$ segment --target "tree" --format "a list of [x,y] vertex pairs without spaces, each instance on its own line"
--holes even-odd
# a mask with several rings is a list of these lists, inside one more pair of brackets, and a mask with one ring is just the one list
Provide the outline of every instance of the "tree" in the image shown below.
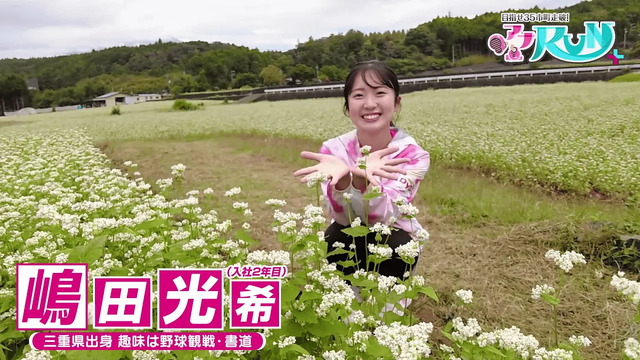
[[241,73],[235,77],[233,84],[233,88],[240,88],[244,86],[248,86],[253,87],[257,86],[259,84],[260,80],[259,76],[252,73]]
[[348,74],[348,70],[340,68],[336,66],[332,65],[327,65],[329,66],[324,66],[320,69],[320,73],[319,77],[323,80],[338,81],[344,81]]
[[422,24],[415,28],[408,30],[404,43],[404,45],[408,47],[413,45],[417,47],[422,54],[429,55],[433,55],[438,48],[438,39],[435,34],[430,31],[427,24]]
[[263,84],[267,86],[271,86],[280,85],[284,84],[284,75],[281,70],[277,67],[273,65],[270,65],[264,68],[263,68],[259,75],[262,80]]
[[315,70],[308,66],[303,64],[298,64],[294,66],[289,74],[294,81],[299,80],[304,83],[313,80],[316,76]]

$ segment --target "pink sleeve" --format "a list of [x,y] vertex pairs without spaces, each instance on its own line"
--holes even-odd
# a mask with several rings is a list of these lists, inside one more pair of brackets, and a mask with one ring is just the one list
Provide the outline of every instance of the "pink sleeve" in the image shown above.
[[382,179],[380,182],[383,195],[369,201],[370,210],[369,219],[370,224],[378,222],[387,223],[389,218],[393,216],[400,220],[401,215],[395,202],[405,198],[408,203],[411,203],[418,190],[420,182],[422,181],[428,170],[430,165],[430,158],[429,153],[414,145],[409,145],[406,149],[399,153],[395,158],[407,158],[412,159],[408,162],[398,166],[407,171],[406,175],[399,174],[398,180]]
[[[342,194],[351,192],[352,186],[344,190],[338,190],[333,186],[330,185],[329,180],[321,184],[322,193],[325,199],[330,216],[337,222],[342,225],[346,225],[350,224],[349,215],[350,204],[345,201]],[[333,155],[329,148],[324,143],[318,152],[325,154]]]

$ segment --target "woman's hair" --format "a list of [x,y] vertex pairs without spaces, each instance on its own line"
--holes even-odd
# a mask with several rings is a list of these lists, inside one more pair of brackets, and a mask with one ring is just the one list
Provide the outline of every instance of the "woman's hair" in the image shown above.
[[[344,90],[344,111],[346,115],[349,109],[348,98],[353,88],[353,86],[357,76],[360,76],[367,85],[373,87],[381,85],[388,87],[394,91],[396,103],[399,96],[400,88],[397,76],[387,65],[377,60],[372,60],[355,64],[352,68],[345,81]],[[366,73],[373,73],[380,80],[380,84],[370,84],[367,80]],[[393,121],[390,125],[394,126]]]

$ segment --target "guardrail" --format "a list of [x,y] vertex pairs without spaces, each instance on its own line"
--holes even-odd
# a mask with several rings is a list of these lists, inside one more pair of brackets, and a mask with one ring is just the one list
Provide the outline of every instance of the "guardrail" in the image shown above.
[[[399,79],[400,85],[409,84],[419,84],[431,82],[459,81],[498,78],[534,76],[549,75],[578,74],[581,73],[593,73],[617,71],[628,69],[640,69],[640,64],[631,64],[629,65],[622,65],[583,67],[544,69],[515,71],[509,71],[455,75],[436,76],[405,79]],[[265,94],[290,93],[329,90],[340,90],[344,88],[344,84],[334,84],[330,85],[321,85],[273,89],[264,89]]]

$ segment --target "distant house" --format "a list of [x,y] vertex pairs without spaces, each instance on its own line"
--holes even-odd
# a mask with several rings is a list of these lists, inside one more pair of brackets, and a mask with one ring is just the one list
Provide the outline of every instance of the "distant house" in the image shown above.
[[27,80],[27,86],[28,90],[39,90],[39,83],[37,78],[32,78]]
[[161,94],[136,94],[132,95],[128,94],[123,94],[119,92],[112,92],[100,96],[93,99],[93,106],[96,107],[104,106],[111,107],[118,105],[125,105],[144,102],[151,100],[161,100]]
[[130,104],[134,103],[133,96],[126,94],[122,94],[119,92],[112,92],[99,96],[93,99],[93,106],[98,107],[103,106],[112,107],[117,105]]

